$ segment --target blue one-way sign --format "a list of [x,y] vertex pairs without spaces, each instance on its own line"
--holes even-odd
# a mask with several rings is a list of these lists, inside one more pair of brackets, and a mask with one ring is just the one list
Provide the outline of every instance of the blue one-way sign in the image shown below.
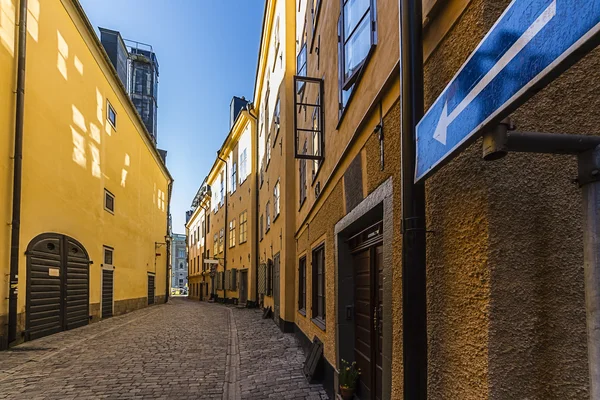
[[490,124],[506,116],[542,87],[583,56],[598,44],[600,25],[600,0],[513,0],[506,10],[418,124],[416,132],[416,158],[415,181],[420,181],[456,154]]

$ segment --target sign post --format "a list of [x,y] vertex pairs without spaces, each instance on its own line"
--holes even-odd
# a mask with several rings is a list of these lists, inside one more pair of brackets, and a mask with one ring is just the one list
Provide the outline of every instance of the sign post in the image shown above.
[[600,0],[513,0],[502,15],[417,125],[415,182],[421,181],[460,152],[465,147],[480,136],[481,132],[503,119],[537,92],[596,46],[600,38]]

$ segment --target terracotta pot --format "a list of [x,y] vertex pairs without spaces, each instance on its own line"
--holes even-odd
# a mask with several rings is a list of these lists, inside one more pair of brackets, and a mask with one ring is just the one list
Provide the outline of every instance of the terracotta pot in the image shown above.
[[340,389],[340,394],[343,400],[352,400],[354,395],[354,389],[352,388],[344,387],[340,386],[339,391]]

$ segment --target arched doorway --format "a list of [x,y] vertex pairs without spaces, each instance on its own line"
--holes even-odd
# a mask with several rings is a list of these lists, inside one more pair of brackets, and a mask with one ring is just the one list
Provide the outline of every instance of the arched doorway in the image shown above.
[[88,254],[84,247],[76,240],[67,236],[55,233],[44,233],[34,238],[29,244],[27,250],[27,291],[26,314],[26,340],[31,340],[62,331],[76,328],[88,324],[89,320],[89,268],[90,262]]

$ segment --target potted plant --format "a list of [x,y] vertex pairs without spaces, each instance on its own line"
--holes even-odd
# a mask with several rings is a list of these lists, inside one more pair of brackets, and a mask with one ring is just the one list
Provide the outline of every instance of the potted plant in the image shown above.
[[356,386],[359,376],[361,373],[355,362],[350,363],[342,359],[341,362],[341,366],[339,374],[339,389],[341,397],[345,400],[350,400],[353,398]]

